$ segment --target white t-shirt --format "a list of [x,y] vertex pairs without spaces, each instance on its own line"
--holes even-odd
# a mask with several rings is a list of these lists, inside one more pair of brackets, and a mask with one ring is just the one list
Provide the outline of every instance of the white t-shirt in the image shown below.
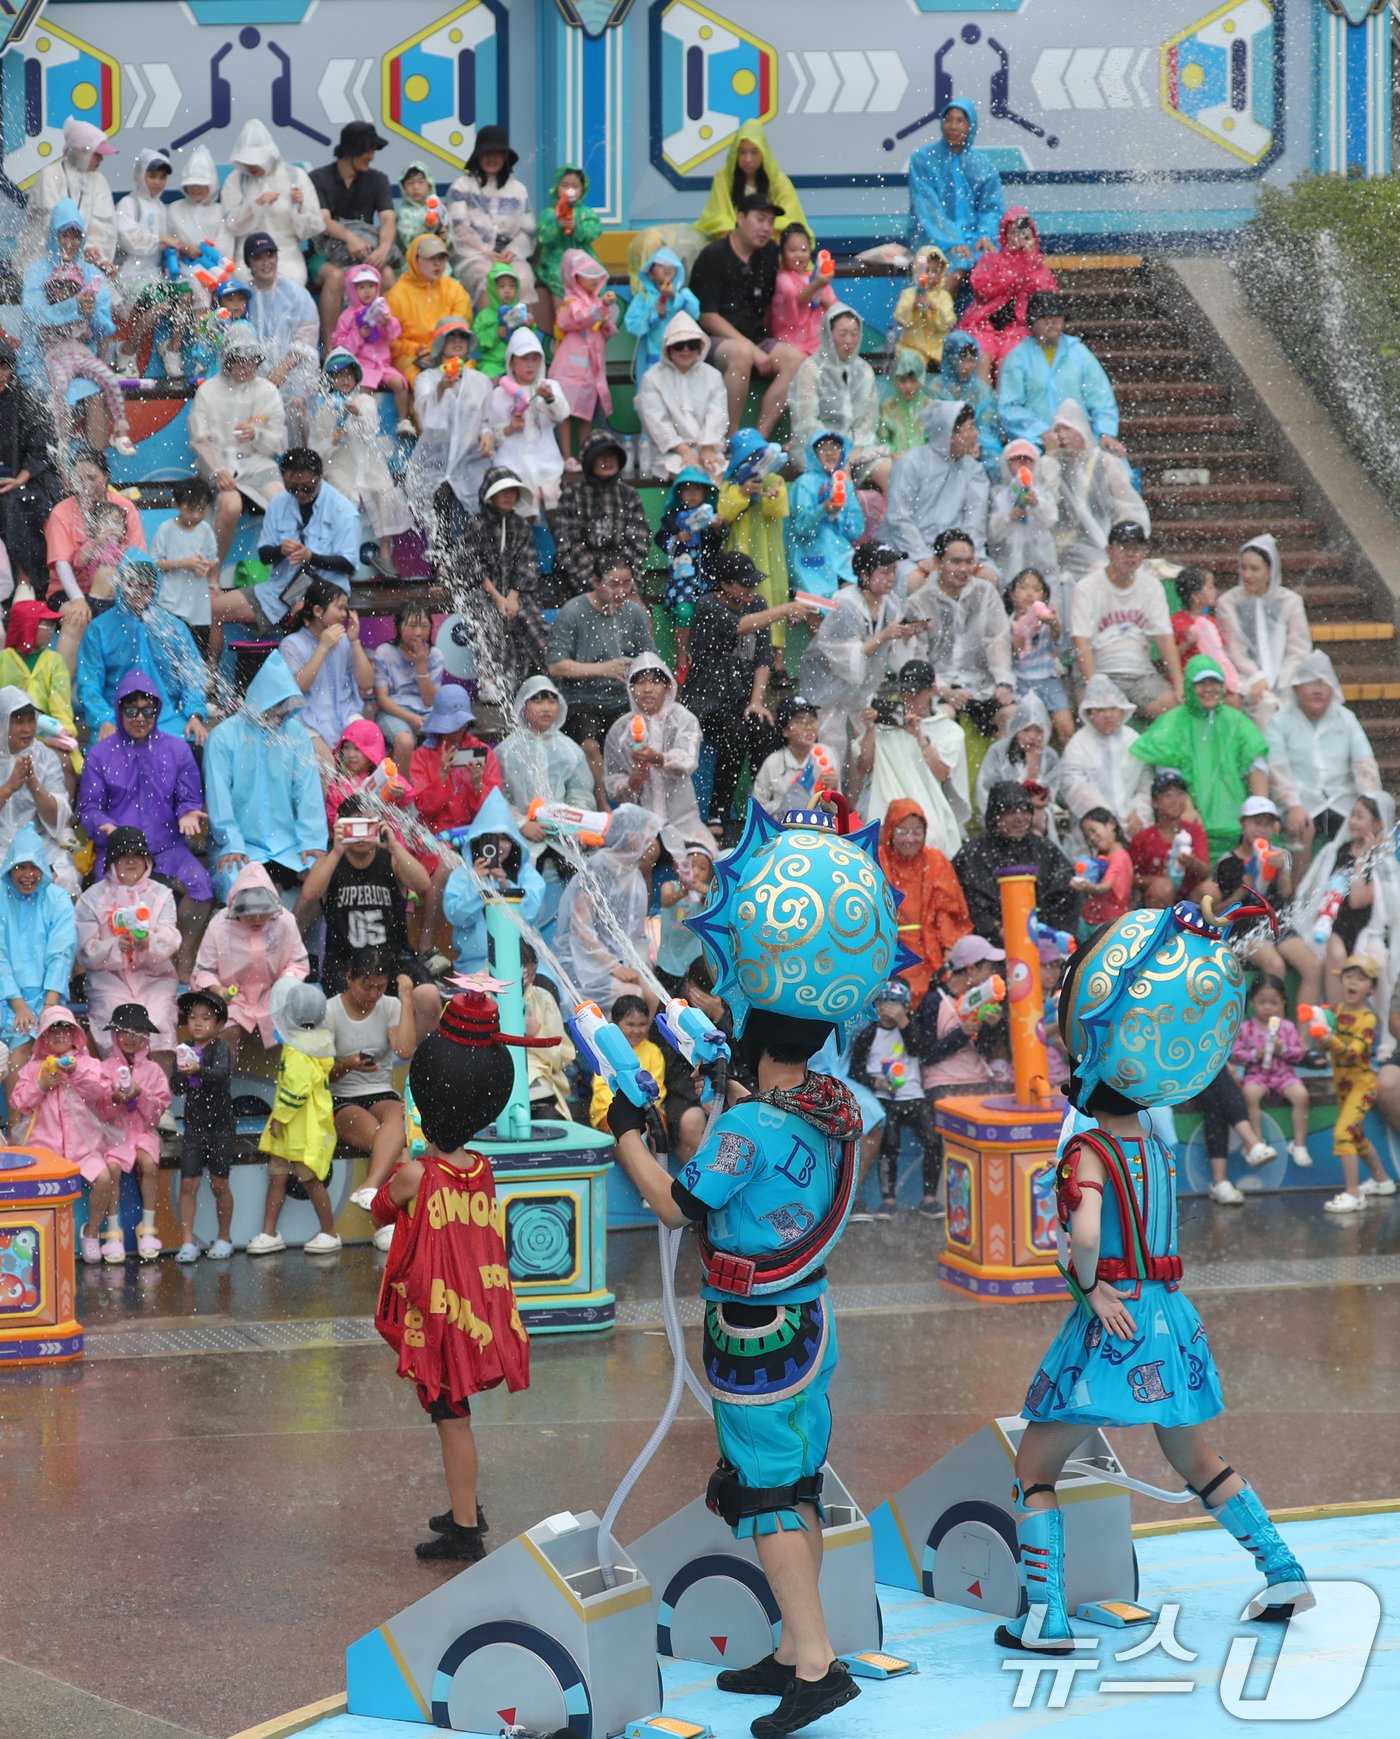
[[401,1019],[401,1004],[397,997],[385,994],[365,1019],[356,1021],[346,1012],[343,996],[336,996],[328,1001],[325,1023],[334,1040],[335,1059],[339,1061],[363,1052],[373,1054],[377,1060],[374,1068],[349,1071],[333,1082],[333,1096],[337,1100],[383,1094],[393,1091],[391,1074],[393,1055],[391,1033]]
[[1111,582],[1104,568],[1091,569],[1075,584],[1071,614],[1071,636],[1088,639],[1095,669],[1106,674],[1147,675],[1152,669],[1153,639],[1173,633],[1168,603],[1160,577],[1145,568],[1139,570],[1130,586],[1122,589]]
[[[192,626],[208,626],[211,622],[211,605],[207,581],[188,569],[182,568],[161,572],[158,596],[159,604]],[[150,551],[152,559],[157,562],[192,557],[213,560],[217,553],[215,533],[208,519],[189,529],[181,526],[175,517],[162,522],[155,532]]]
[[[867,1071],[873,1082],[876,1095],[881,1098],[905,1101],[921,1098],[923,1092],[920,1063],[906,1048],[901,1030],[876,1025],[867,1063]],[[885,1071],[885,1064],[903,1064],[904,1080],[896,1084]]]

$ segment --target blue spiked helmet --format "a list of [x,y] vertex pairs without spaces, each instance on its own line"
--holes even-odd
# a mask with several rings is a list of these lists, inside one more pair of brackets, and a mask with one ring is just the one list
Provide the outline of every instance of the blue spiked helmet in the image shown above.
[[847,1029],[861,1019],[879,986],[918,959],[899,939],[896,911],[899,899],[877,860],[879,823],[845,834],[827,810],[792,811],[779,823],[751,800],[743,833],[736,847],[718,861],[713,892],[706,909],[684,920],[699,936],[716,974],[716,991],[733,1010],[736,1033],[741,1035],[751,1009],[759,1008],[796,1018],[828,1021]]

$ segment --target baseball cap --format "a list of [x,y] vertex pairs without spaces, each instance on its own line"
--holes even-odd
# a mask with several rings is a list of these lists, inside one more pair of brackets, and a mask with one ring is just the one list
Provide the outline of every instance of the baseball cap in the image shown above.
[[1380,976],[1380,965],[1372,956],[1354,953],[1346,958],[1342,971],[1358,970],[1364,973],[1374,981],[1378,980]]
[[425,234],[419,238],[415,257],[420,260],[440,256],[445,257],[448,252],[446,244],[440,237],[429,234]]
[[1153,778],[1150,789],[1150,795],[1154,797],[1169,789],[1179,789],[1185,792],[1188,788],[1184,776],[1177,769],[1162,769]]
[[380,273],[375,267],[363,264],[348,272],[348,282],[353,283],[367,280],[378,284],[382,281]]
[[1240,812],[1242,820],[1264,815],[1278,816],[1280,812],[1274,801],[1266,796],[1252,795],[1244,800]]
[[898,671],[896,681],[900,691],[906,693],[916,693],[936,686],[936,675],[933,665],[926,660],[916,659],[909,661]]
[[1150,540],[1146,531],[1138,522],[1123,520],[1114,523],[1107,535],[1108,545],[1135,543],[1147,544]]
[[278,244],[268,232],[252,232],[245,240],[243,247],[243,255],[245,262],[250,262],[254,258],[269,253],[276,254],[280,252]]
[[912,991],[908,983],[901,979],[893,978],[884,983],[876,993],[873,999],[875,1003],[887,1002],[897,1002],[907,1006],[912,1005]]
[[715,559],[712,565],[712,572],[716,585],[727,582],[750,588],[755,587],[760,583],[762,576],[752,558],[738,551],[722,551]]
[[866,576],[880,569],[894,566],[904,559],[904,553],[884,542],[872,542],[857,545],[852,555],[852,567],[858,579]]
[[1004,951],[995,947],[982,937],[968,934],[957,941],[946,958],[946,964],[952,970],[959,971],[983,961],[1003,961],[1006,957]]
[[795,695],[780,703],[775,714],[776,725],[780,731],[784,729],[799,715],[806,714],[816,717],[819,710],[815,703],[800,695]]
[[736,214],[757,211],[767,211],[776,216],[783,216],[784,208],[771,200],[767,195],[760,193],[745,193],[735,203]]

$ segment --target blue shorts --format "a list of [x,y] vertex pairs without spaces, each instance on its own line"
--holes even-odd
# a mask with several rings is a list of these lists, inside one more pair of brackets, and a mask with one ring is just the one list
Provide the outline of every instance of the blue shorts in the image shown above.
[[1035,693],[1052,717],[1058,710],[1070,711],[1070,700],[1062,679],[1056,675],[1045,678],[1032,680],[1019,679],[1018,686],[1020,693]]
[[[819,1470],[826,1458],[832,1431],[828,1387],[840,1355],[828,1295],[824,1293],[804,1304],[773,1304],[768,1320],[754,1325],[729,1321],[730,1304],[707,1300],[704,1307],[703,1357],[721,1455],[737,1469],[743,1486],[759,1489],[790,1485]],[[798,1512],[791,1508],[743,1519],[733,1532],[740,1538],[806,1527]],[[744,1316],[763,1306],[756,1301],[743,1301]]]

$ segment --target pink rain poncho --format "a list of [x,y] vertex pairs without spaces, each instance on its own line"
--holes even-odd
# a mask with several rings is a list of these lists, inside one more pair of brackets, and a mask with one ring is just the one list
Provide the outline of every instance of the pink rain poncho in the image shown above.
[[[172,963],[181,943],[174,897],[170,889],[147,874],[138,883],[124,886],[109,875],[85,891],[75,905],[78,939],[77,965],[85,972],[89,1020],[94,1042],[103,1055],[113,1047],[107,1023],[117,1005],[133,1002],[143,1006],[158,1029],[153,1041],[155,1050],[172,1051],[177,1043],[177,973]],[[151,915],[145,947],[125,954],[110,923],[112,914],[126,906],[148,907]]]
[[[285,974],[303,980],[309,974],[308,956],[293,916],[279,904],[270,924],[258,932],[232,914],[241,893],[254,888],[263,889],[277,899],[276,891],[264,866],[251,862],[240,871],[230,890],[226,909],[214,916],[202,942],[190,982],[193,989],[214,988],[229,1001],[230,1020],[246,1033],[258,1033],[266,1049],[275,1043],[269,1000],[272,984]],[[229,997],[229,986],[237,986],[236,994]]]

